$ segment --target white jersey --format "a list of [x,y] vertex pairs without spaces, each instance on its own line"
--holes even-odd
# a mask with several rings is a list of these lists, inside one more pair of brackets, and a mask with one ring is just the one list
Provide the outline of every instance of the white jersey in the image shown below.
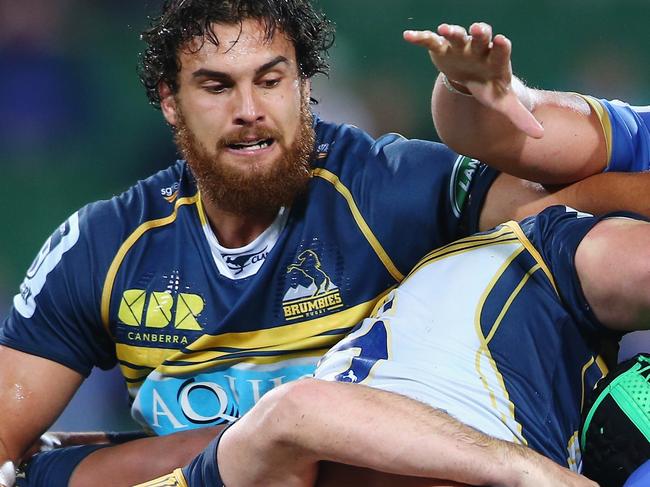
[[[315,374],[317,378],[359,383],[410,397],[442,410],[461,421],[494,437],[530,446],[560,463],[577,469],[579,454],[577,437],[583,393],[602,375],[591,338],[603,333],[602,327],[590,316],[588,320],[574,319],[571,315],[584,309],[584,299],[576,287],[577,279],[569,263],[581,238],[597,220],[556,206],[553,211],[543,213],[539,221],[532,219],[522,224],[508,223],[491,232],[470,237],[433,252],[420,262],[398,288],[390,292],[371,318],[366,319],[346,338],[323,357]],[[558,272],[546,259],[552,259],[568,272]],[[537,250],[531,241],[546,241]]]

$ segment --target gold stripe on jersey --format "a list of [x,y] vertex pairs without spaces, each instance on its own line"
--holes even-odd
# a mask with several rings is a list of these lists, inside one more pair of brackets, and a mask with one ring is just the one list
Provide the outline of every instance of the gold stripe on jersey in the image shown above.
[[139,484],[138,484],[133,487],[189,487],[187,482],[183,474],[181,468],[175,469],[173,473]]
[[101,303],[101,319],[106,330],[110,333],[110,328],[109,317],[111,296],[115,280],[120,267],[127,253],[136,242],[148,231],[152,229],[167,225],[175,221],[179,207],[190,204],[196,204],[199,199],[198,193],[193,196],[182,198],[176,201],[173,211],[170,215],[162,218],[145,222],[140,225],[123,243],[120,247],[109,268],[103,287]]
[[609,371],[604,359],[601,355],[597,355],[595,358],[593,357],[582,367],[581,376],[581,383],[582,387],[581,394],[581,402],[580,409],[582,410],[584,406],[584,401],[585,395],[587,391],[585,386],[586,380],[586,376],[587,372],[594,363],[598,368],[602,376],[603,377],[607,375]]
[[600,355],[599,354],[596,358],[596,364],[600,370],[604,378],[609,372],[609,369],[604,358]]
[[305,350],[288,351],[284,350],[272,355],[247,355],[243,357],[239,356],[228,356],[217,358],[213,358],[209,361],[204,362],[179,365],[160,365],[156,371],[162,375],[171,376],[182,376],[186,374],[198,373],[215,368],[221,369],[225,369],[241,363],[260,365],[269,365],[294,359],[305,358],[320,358],[334,345],[346,336],[346,334],[332,336],[332,340],[324,347]]
[[567,443],[567,451],[569,454],[567,458],[566,457],[568,468],[574,472],[578,472],[577,453],[580,452],[579,439],[579,432],[575,431],[569,439]]
[[606,163],[608,166],[611,160],[613,141],[612,127],[608,112],[598,100],[592,97],[579,94],[576,94],[585,100],[596,114],[603,132],[606,144],[607,158]]
[[366,222],[358,208],[350,191],[340,180],[334,173],[322,168],[317,168],[312,171],[313,176],[319,177],[331,183],[338,192],[343,196],[347,203],[354,219],[357,225],[366,239],[369,243],[389,273],[398,283],[404,279],[404,275],[399,271]]
[[559,296],[559,292],[553,276],[546,263],[539,252],[530,241],[525,234],[517,222],[513,221],[510,221],[503,224],[513,230],[517,236],[517,237],[526,248],[531,255],[539,264],[541,269],[544,273],[558,296]]
[[[118,358],[132,364],[146,365],[162,364],[157,370],[163,374],[176,375],[192,373],[213,367],[240,362],[255,363],[273,363],[285,360],[293,354],[299,353],[304,355],[314,350],[314,355],[332,346],[349,332],[349,328],[368,316],[379,297],[334,314],[304,322],[245,332],[235,332],[216,335],[203,335],[183,351],[173,350],[173,354],[167,354],[168,350],[118,344]],[[184,364],[175,365],[176,361]]]
[[123,377],[129,382],[135,382],[143,380],[149,375],[153,368],[149,366],[147,367],[134,367],[127,363],[119,362],[119,364]]
[[[515,423],[519,437],[527,444],[522,434],[523,427],[515,418],[515,408],[513,403],[510,399],[509,394],[502,375],[488,347],[490,341],[496,332],[506,312],[529,278],[531,274],[540,268],[538,264],[529,270],[512,292],[504,304],[499,314],[486,337],[483,333],[481,323],[481,316],[486,300],[496,284],[511,264],[526,248],[522,245],[511,253],[494,275],[486,287],[475,311],[475,328],[480,345],[475,358],[475,369],[489,395],[492,406],[500,414],[502,422],[506,425],[510,424],[504,413],[497,407],[496,394],[490,387],[485,375],[481,369],[481,357],[486,357],[500,385],[502,395],[507,401],[511,420]],[[513,437],[513,441],[517,441],[518,437]]]
[[200,221],[202,226],[204,226],[208,224],[208,222],[200,195],[200,190],[197,194],[197,199],[196,203]]
[[470,237],[467,237],[433,251],[428,254],[410,271],[405,280],[407,279],[417,271],[427,265],[447,257],[466,252],[481,247],[517,242],[517,237],[511,229],[502,226],[487,234],[474,235]]
[[581,374],[581,396],[580,409],[582,412],[583,406],[584,408],[585,388],[585,383],[586,375],[587,371],[591,365],[595,363],[595,360],[592,356],[589,361],[582,367]]
[[[398,285],[393,285],[385,291],[382,295],[378,300],[369,316],[372,317],[376,317],[379,310],[386,302],[390,294],[397,286]],[[394,314],[394,312],[390,314]]]
[[[138,370],[139,367],[148,367],[153,369],[170,357],[179,351],[178,350],[169,348],[164,348],[144,347],[140,345],[132,345],[120,343],[116,343],[116,355],[121,367],[123,371],[127,368],[131,370]],[[136,378],[135,374],[130,374],[132,378]],[[133,365],[130,368],[129,364]]]

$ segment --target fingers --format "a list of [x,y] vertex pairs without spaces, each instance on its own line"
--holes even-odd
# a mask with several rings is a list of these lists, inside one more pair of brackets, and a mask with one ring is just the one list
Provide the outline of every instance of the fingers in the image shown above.
[[491,45],[492,39],[492,27],[488,24],[482,22],[478,22],[471,25],[469,29],[469,33],[472,39],[471,44],[471,48],[474,54],[481,55],[488,51],[493,46]]
[[544,128],[534,116],[521,102],[515,95],[506,97],[504,105],[501,110],[517,128],[530,137],[538,139],[543,137],[544,133]]
[[438,51],[447,45],[447,43],[445,39],[429,30],[421,31],[408,30],[403,33],[404,39],[408,42],[428,49],[432,51]]
[[504,66],[509,64],[511,59],[512,47],[511,40],[500,34],[495,36],[492,43],[492,48],[490,54],[492,62],[496,65],[500,65]]
[[516,128],[530,137],[538,139],[543,137],[544,133],[544,128],[527,107],[523,104],[514,91],[503,87],[497,88],[495,84],[485,84],[478,82],[468,82],[467,87],[478,102],[487,107],[500,113],[508,119]]
[[[408,30],[404,32],[404,39],[414,44],[431,49],[436,50],[449,46],[455,50],[462,51],[469,48],[473,54],[482,55],[493,49],[492,28],[489,24],[482,22],[476,22],[471,25],[468,32],[462,26],[444,23],[439,25],[437,29],[437,34],[429,30],[422,31]],[[499,54],[501,54],[509,56],[510,45],[508,39],[501,35],[497,35],[494,40],[499,39]],[[505,47],[506,51],[502,51]]]
[[465,47],[471,40],[467,34],[467,31],[463,27],[456,25],[441,24],[438,28],[438,33],[442,36],[449,42],[451,46],[459,50],[465,49]]
[[[437,33],[427,30],[406,30],[403,34],[405,40],[414,44],[428,48],[439,49],[447,45],[461,51],[468,47],[476,54],[483,54],[493,48],[492,39],[492,28],[489,24],[482,22],[477,22],[470,25],[469,32],[459,25],[441,24],[437,29]],[[502,48],[509,46],[509,41],[504,36],[499,35],[500,42],[499,47]]]

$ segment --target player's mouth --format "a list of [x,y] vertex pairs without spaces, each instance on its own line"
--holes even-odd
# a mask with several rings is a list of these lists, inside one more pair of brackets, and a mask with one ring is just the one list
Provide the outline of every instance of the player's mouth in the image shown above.
[[244,141],[233,143],[227,144],[228,149],[233,152],[243,154],[258,154],[270,149],[275,145],[275,139],[271,138],[266,138],[262,139],[258,139],[249,141]]

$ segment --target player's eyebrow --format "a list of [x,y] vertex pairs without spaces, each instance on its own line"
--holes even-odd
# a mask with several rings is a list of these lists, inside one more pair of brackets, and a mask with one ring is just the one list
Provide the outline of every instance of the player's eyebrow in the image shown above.
[[[201,68],[191,73],[194,79],[204,77],[213,79],[228,80],[232,80],[232,76],[228,73],[205,68]],[[255,70],[255,76],[258,76],[270,70],[279,64],[284,63],[289,65],[290,61],[285,57],[281,55],[262,65]]]
[[255,74],[258,75],[270,70],[277,65],[281,63],[289,64],[289,60],[285,57],[280,55],[268,62],[264,64],[255,70]]

